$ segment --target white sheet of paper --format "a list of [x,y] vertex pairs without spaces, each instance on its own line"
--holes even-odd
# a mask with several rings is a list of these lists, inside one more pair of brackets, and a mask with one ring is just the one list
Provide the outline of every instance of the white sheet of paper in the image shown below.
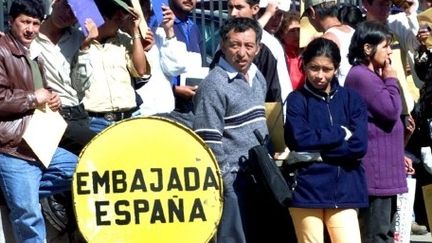
[[132,0],[131,2],[133,7],[138,13],[140,17],[141,20],[139,24],[139,29],[143,38],[145,38],[148,28],[146,20],[145,22],[145,17],[142,11],[142,9],[139,0]]
[[259,5],[260,8],[266,8],[269,2],[272,1],[277,1],[279,2],[278,9],[283,10],[281,11],[286,11],[286,12],[290,10],[291,0],[260,0]]
[[208,67],[198,67],[200,68],[191,69],[185,73],[181,74],[180,79],[180,85],[186,85],[186,78],[190,78],[203,79],[208,75],[209,69]]
[[48,106],[44,111],[36,109],[24,133],[23,138],[27,143],[45,167],[48,167],[56,150],[61,139],[66,129],[67,125],[62,116],[57,112],[53,112]]

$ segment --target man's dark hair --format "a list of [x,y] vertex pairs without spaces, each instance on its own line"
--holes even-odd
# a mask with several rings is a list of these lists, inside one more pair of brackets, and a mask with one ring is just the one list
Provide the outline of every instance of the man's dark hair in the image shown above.
[[246,3],[251,6],[253,6],[257,4],[259,4],[260,0],[246,0]]
[[41,22],[44,18],[45,14],[45,8],[44,3],[40,0],[14,0],[11,5],[9,12],[9,16],[13,19],[17,17],[21,14],[22,14],[35,18],[39,19]]
[[245,32],[246,31],[250,29],[252,29],[256,34],[256,43],[260,43],[262,36],[262,29],[256,19],[240,17],[238,18],[229,18],[224,24],[221,28],[220,35],[222,41],[226,41],[227,40],[227,36],[228,34],[231,30],[237,33]]
[[358,6],[351,4],[344,4],[339,8],[338,13],[338,18],[342,24],[347,24],[350,26],[355,29],[358,24],[364,21],[364,17],[362,12],[360,8]]
[[[125,10],[118,5],[112,0],[95,0],[95,2],[102,16],[108,19],[112,19],[112,18],[116,13],[118,10],[126,12],[126,10]],[[128,1],[120,0],[128,4]]]
[[300,13],[296,10],[291,10],[283,13],[283,16],[281,25],[279,29],[275,34],[276,37],[280,40],[282,40],[287,31],[290,24],[295,21],[300,22]]
[[[336,2],[323,2],[323,3],[312,6],[315,11],[315,15],[317,16],[326,17],[337,17],[338,15],[338,8]],[[310,8],[306,9],[307,13],[308,14],[310,14]]]
[[370,55],[372,56],[376,53],[376,48],[381,42],[386,41],[391,42],[393,36],[388,27],[383,24],[376,21],[366,21],[359,24],[357,28],[352,37],[351,42],[349,48],[348,58],[351,65],[364,64],[368,64],[369,62],[368,56],[364,53],[364,45],[368,44],[372,46],[372,51]]

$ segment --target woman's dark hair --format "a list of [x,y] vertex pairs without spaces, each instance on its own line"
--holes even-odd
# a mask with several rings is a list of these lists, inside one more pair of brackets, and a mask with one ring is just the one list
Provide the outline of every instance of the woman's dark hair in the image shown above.
[[314,58],[316,57],[323,56],[328,58],[331,59],[336,69],[339,67],[341,61],[341,57],[339,48],[336,43],[331,40],[324,38],[320,37],[313,40],[308,44],[302,54],[303,64],[305,66]]
[[294,10],[289,10],[291,11],[285,12],[284,11],[283,16],[281,25],[279,29],[275,34],[276,37],[280,40],[282,40],[286,30],[287,30],[289,25],[293,22],[295,21],[300,22],[300,14],[298,11]]
[[364,20],[363,14],[359,7],[355,5],[349,4],[343,4],[338,10],[338,19],[342,22],[340,23],[346,24],[350,26],[355,29],[359,23],[363,22]]
[[388,28],[383,24],[376,21],[366,21],[359,24],[357,28],[352,37],[351,42],[349,47],[348,60],[351,65],[365,64],[369,64],[369,57],[365,54],[364,49],[364,45],[367,44],[371,45],[372,49],[370,56],[374,55],[376,51],[376,47],[383,41],[391,42],[393,36]]
[[39,19],[41,22],[44,18],[45,14],[45,8],[44,3],[40,0],[14,0],[11,5],[9,12],[9,16],[13,19],[17,17],[21,14],[22,14],[35,18]]
[[232,30],[237,33],[242,32],[244,32],[250,29],[252,29],[256,34],[256,42],[257,44],[261,42],[262,34],[262,29],[259,24],[257,20],[250,18],[238,17],[240,18],[229,18],[224,24],[221,28],[220,33],[221,41],[226,41],[227,39],[228,33]]

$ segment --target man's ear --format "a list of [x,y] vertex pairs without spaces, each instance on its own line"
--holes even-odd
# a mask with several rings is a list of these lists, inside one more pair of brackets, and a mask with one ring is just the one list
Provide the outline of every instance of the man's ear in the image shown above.
[[365,43],[363,47],[363,49],[365,56],[369,56],[368,57],[371,55],[372,51],[372,47],[369,43]]
[[256,15],[259,11],[260,9],[259,4],[256,4],[251,7],[252,11],[252,15],[255,16],[256,16]]
[[314,19],[316,19],[317,15],[316,17],[316,12],[312,6],[310,6],[308,10],[309,10],[309,18]]
[[362,1],[362,6],[365,11],[367,12],[367,10],[370,6],[369,1],[367,0],[362,0],[361,3]]
[[262,43],[261,42],[257,44],[257,49],[255,55],[258,55],[262,47]]
[[225,50],[225,46],[223,40],[222,42],[222,38],[219,43],[219,47],[222,54],[223,54]]

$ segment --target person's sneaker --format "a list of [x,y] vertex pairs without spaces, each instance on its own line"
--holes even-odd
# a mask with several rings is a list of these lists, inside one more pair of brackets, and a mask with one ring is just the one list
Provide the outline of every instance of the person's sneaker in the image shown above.
[[422,225],[420,225],[416,222],[412,222],[411,229],[411,233],[414,235],[424,235],[428,233],[426,226]]

